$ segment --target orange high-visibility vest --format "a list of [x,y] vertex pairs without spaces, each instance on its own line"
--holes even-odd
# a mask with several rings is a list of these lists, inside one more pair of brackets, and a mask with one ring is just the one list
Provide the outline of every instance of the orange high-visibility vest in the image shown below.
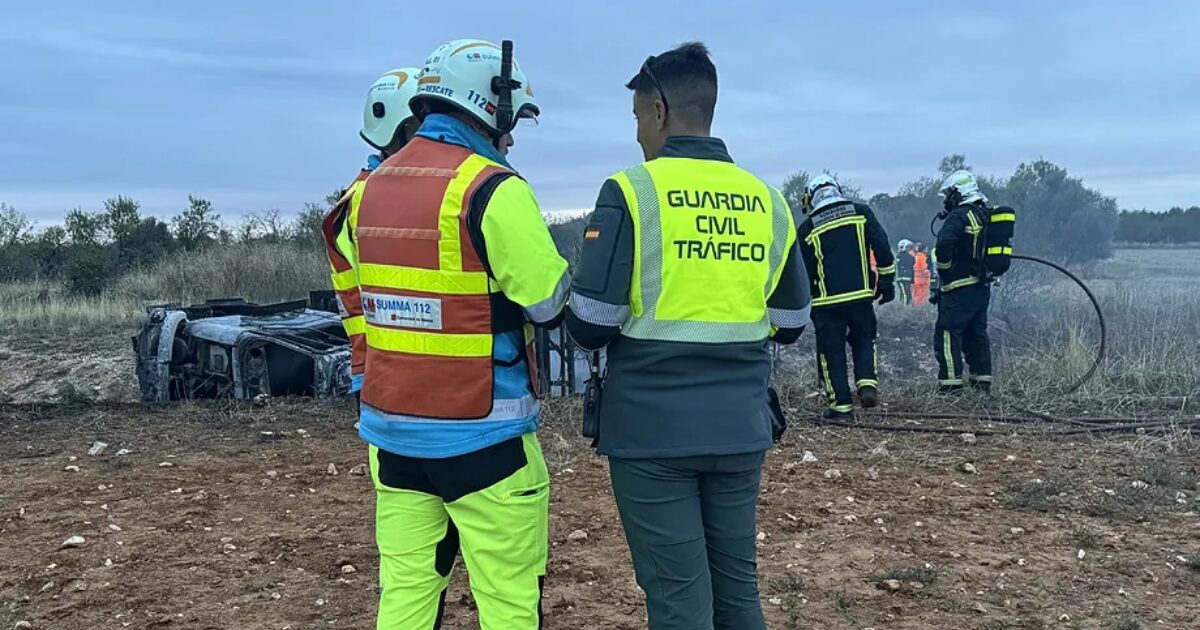
[[931,276],[928,264],[928,258],[926,254],[922,252],[917,252],[914,257],[913,303],[917,305],[924,305],[928,300],[930,281]]
[[352,233],[349,228],[361,198],[361,193],[370,171],[363,168],[331,211],[324,218],[322,228],[327,256],[331,267],[331,278],[344,328],[350,343],[351,351],[351,374],[356,376],[364,374],[366,357],[365,326],[357,276],[355,251],[346,251],[354,247],[347,237]]
[[366,327],[366,372],[361,393],[362,403],[386,413],[445,420],[499,418],[504,410],[493,410],[494,374],[493,347],[495,334],[524,328],[526,345],[524,360],[529,365],[531,384],[537,385],[531,333],[521,308],[507,299],[487,272],[468,230],[468,216],[474,194],[487,179],[510,170],[466,148],[417,137],[373,172],[362,196],[357,225],[360,288]]

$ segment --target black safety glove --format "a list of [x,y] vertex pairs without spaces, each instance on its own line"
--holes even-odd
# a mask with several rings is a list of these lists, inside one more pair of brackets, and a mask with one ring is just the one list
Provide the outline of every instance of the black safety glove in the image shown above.
[[936,305],[940,302],[941,294],[940,288],[932,291],[928,301],[932,304]]
[[893,282],[881,282],[877,288],[878,302],[881,305],[894,301],[896,296],[895,287]]

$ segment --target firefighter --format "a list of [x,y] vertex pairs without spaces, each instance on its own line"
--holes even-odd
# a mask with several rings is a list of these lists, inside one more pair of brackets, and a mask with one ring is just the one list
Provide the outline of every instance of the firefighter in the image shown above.
[[599,407],[598,453],[609,457],[611,482],[639,584],[645,594],[651,630],[710,628],[748,630],[765,628],[756,578],[756,506],[764,455],[773,443],[768,387],[771,365],[767,339],[794,344],[809,320],[809,299],[802,259],[796,250],[794,219],[780,192],[735,164],[722,140],[710,135],[717,93],[717,73],[705,46],[691,42],[647,60],[626,86],[632,90],[638,140],[646,161],[610,177],[603,185],[585,236],[567,315],[567,327],[578,344],[591,349],[607,346],[608,376]]
[[[856,387],[862,407],[869,408],[878,405],[878,385],[876,341],[877,327],[873,301],[885,304],[895,299],[896,262],[891,252],[888,236],[869,206],[846,199],[838,183],[829,175],[819,175],[810,181],[805,190],[802,210],[807,217],[798,230],[797,238],[803,254],[812,290],[812,320],[815,326],[818,372],[824,385],[829,406],[825,413],[827,419],[843,420],[853,418],[853,400],[847,380],[847,341],[852,349]],[[876,255],[879,279],[876,283],[868,271],[870,254]]]
[[417,78],[417,91],[410,104],[421,125],[412,140],[373,171],[362,193],[357,229],[360,286],[366,326],[366,370],[361,393],[360,436],[369,443],[370,465],[376,491],[376,537],[380,555],[380,596],[378,628],[401,630],[438,627],[456,546],[461,547],[483,630],[531,630],[541,625],[540,602],[547,561],[548,474],[536,435],[539,419],[531,325],[552,326],[559,321],[569,287],[566,262],[558,254],[531,189],[506,160],[516,119],[535,117],[540,111],[522,70],[501,47],[482,40],[456,40],[434,50]]
[[914,260],[912,294],[912,303],[917,306],[924,306],[928,302],[930,282],[930,269],[924,243],[916,242],[912,249]]
[[[990,303],[990,285],[985,280],[981,266],[984,226],[988,220],[987,198],[982,192],[974,175],[968,171],[961,170],[948,175],[940,188],[944,209],[941,215],[945,220],[938,234],[936,248],[940,286],[937,296],[938,315],[935,330],[935,349],[939,368],[938,379],[941,392],[958,392],[967,384],[988,392],[992,381],[992,362],[988,325],[988,311]],[[970,374],[968,380],[963,361],[964,353]]]
[[914,275],[915,271],[915,259],[911,253],[914,243],[907,239],[903,239],[898,242],[895,260],[896,268],[895,285],[901,304],[912,305]]
[[379,164],[404,146],[416,131],[417,123],[409,107],[409,101],[416,92],[418,68],[399,68],[388,72],[375,81],[368,91],[360,137],[378,152],[369,156],[365,165],[324,219],[322,224],[325,247],[331,270],[331,278],[344,328],[351,346],[351,390],[357,397],[362,385],[366,356],[365,324],[359,290],[357,266],[357,251],[354,234],[362,192],[368,176]]

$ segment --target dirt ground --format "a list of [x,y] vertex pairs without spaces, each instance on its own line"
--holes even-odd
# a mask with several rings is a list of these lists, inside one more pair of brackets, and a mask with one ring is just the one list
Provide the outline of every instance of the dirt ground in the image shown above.
[[[1196,451],[1148,438],[1049,440],[1035,435],[994,437],[918,436],[800,425],[768,459],[760,507],[762,597],[771,628],[1063,628],[1152,628],[1200,629],[1200,571],[1186,562],[1200,550]],[[354,434],[351,409],[346,404],[276,401],[261,407],[223,403],[146,409],[138,406],[0,406],[0,628],[70,629],[147,628],[246,629],[372,628],[377,583],[370,478],[351,473],[365,459],[365,448]],[[561,403],[552,403],[542,436],[553,476],[551,559],[545,603],[547,629],[645,628],[644,613],[608,483],[605,462],[587,451]],[[478,628],[460,563],[449,600],[449,628]],[[1139,481],[1137,462],[1167,463],[1192,486],[1183,490],[1158,476]],[[1069,480],[1061,492],[1016,506],[1020,488],[1045,488],[1034,481]],[[86,453],[96,440],[109,444],[97,457]],[[83,546],[62,548],[72,535],[84,537]],[[583,542],[567,542],[574,530],[588,532]]]

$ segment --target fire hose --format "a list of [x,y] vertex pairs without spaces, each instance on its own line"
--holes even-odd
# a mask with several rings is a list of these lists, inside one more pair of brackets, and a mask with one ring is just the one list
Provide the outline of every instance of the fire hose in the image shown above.
[[[1016,424],[1027,423],[1046,423],[1066,426],[1049,434],[1064,435],[1186,429],[1186,431],[1200,433],[1200,419],[1151,419],[1130,417],[1124,418],[1060,418],[1047,413],[1016,407],[1023,416],[1005,416],[986,414],[931,413],[888,411],[871,415],[883,419],[891,417],[912,419],[965,420]],[[1107,345],[1107,323],[1097,297],[1082,279],[1061,265],[1035,256],[1012,254],[1011,259],[1027,261],[1049,267],[1066,276],[1084,291],[1096,315],[1100,337],[1095,357],[1090,367],[1064,394],[1075,393],[1095,377],[1106,357]],[[970,429],[873,422],[852,422],[828,419],[822,419],[822,424],[834,426],[882,431],[945,434],[1006,435],[1008,431]]]

